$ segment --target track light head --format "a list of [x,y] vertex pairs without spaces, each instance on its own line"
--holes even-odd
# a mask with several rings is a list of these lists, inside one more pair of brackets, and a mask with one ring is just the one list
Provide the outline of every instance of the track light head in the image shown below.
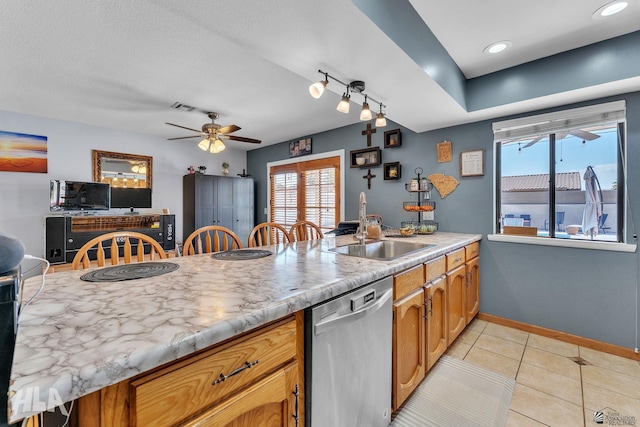
[[385,116],[382,110],[383,105],[380,102],[379,107],[379,111],[376,116],[375,126],[378,127],[384,127],[387,125]]
[[336,109],[340,112],[345,113],[349,113],[350,103],[350,96],[347,88],[347,92],[343,94],[343,96],[341,100],[338,104]]
[[317,99],[321,97],[324,92],[325,89],[329,82],[328,81],[328,73],[322,73],[325,74],[325,80],[322,80],[318,82],[314,83],[309,87],[309,91],[312,97]]
[[362,108],[360,114],[360,120],[363,121],[367,121],[372,119],[372,115],[371,111],[367,102],[367,97],[365,94],[365,100],[362,105]]

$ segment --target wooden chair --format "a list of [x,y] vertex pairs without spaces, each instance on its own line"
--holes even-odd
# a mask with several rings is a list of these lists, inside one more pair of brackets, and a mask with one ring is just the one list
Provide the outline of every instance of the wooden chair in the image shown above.
[[248,240],[248,247],[254,247],[271,245],[276,244],[293,242],[293,240],[288,231],[285,227],[279,224],[271,222],[265,222],[255,226],[250,233]]
[[[197,254],[218,252],[238,249],[242,249],[242,244],[239,237],[231,230],[225,227],[213,225],[202,227],[196,230],[188,236],[184,243],[183,254],[184,256]],[[203,246],[204,239],[204,248]]]
[[[136,232],[119,231],[104,234],[94,238],[89,241],[79,249],[72,262],[72,270],[85,269],[95,266],[104,267],[107,263],[107,259],[105,253],[105,248],[110,249],[110,255],[111,265],[127,264],[135,262],[141,262],[147,260],[162,259],[167,258],[164,250],[160,244],[150,236]],[[146,260],[143,247],[144,242],[151,246],[151,250]],[[92,249],[96,249],[96,260],[92,263],[88,254]],[[133,255],[132,247],[136,247],[136,255]],[[123,258],[120,257],[120,247],[123,251]],[[137,241],[137,243],[132,243],[132,240]],[[119,240],[122,244],[118,245]]]
[[292,225],[289,231],[289,234],[293,241],[298,241],[320,239],[324,237],[324,236],[319,226],[309,221],[302,220],[304,221],[299,221]]

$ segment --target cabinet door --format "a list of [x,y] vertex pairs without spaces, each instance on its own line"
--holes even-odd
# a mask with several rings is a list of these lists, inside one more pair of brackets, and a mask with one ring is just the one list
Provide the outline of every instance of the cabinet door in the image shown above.
[[466,314],[465,296],[466,270],[464,264],[447,273],[446,304],[448,314],[447,318],[448,326],[448,346],[454,341],[466,325],[465,312]]
[[425,288],[426,306],[427,314],[426,312],[427,325],[426,329],[427,335],[427,371],[431,368],[442,354],[446,351],[448,343],[447,336],[446,286],[446,279],[444,275],[442,277],[433,281],[429,286]]
[[466,325],[470,322],[479,311],[479,256],[466,263],[466,274],[467,278],[466,283]]
[[425,310],[423,289],[420,288],[404,298],[394,303],[393,352],[393,380],[393,411],[397,409],[424,378],[425,372],[425,323],[424,318]]
[[280,370],[226,400],[195,419],[185,424],[186,426],[211,427],[293,427],[297,425],[296,420],[298,416],[297,410],[300,405],[298,398],[299,391],[297,387],[297,363],[294,363]]
[[215,203],[216,221],[215,225],[223,226],[232,230],[234,229],[235,223],[233,213],[234,201],[233,182],[234,178],[222,177],[215,177],[216,181],[216,187],[214,203]]
[[249,235],[254,225],[254,180],[250,178],[233,179],[234,220],[235,224],[233,230],[240,238],[245,245]]

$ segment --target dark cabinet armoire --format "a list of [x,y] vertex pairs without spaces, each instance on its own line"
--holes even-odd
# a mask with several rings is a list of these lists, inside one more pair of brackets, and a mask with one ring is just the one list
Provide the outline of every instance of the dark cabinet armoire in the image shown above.
[[198,228],[209,225],[219,225],[230,229],[238,235],[243,245],[246,246],[249,234],[254,226],[254,182],[252,178],[240,178],[199,174],[191,174],[183,176],[183,241],[194,231]]

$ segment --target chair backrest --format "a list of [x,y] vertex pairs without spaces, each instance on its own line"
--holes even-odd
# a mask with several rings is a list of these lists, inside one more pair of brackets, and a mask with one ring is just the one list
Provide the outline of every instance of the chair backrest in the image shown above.
[[[89,255],[90,250],[96,249],[96,259],[95,264],[99,267],[103,267],[107,264],[107,260],[110,259],[112,265],[126,264],[145,261],[144,247],[143,244],[147,243],[151,248],[148,259],[153,260],[157,258],[162,259],[166,258],[165,252],[161,245],[151,237],[141,233],[135,232],[120,231],[103,234],[94,238],[89,241],[79,249],[72,262],[72,270],[85,269],[92,267]],[[105,248],[110,249],[110,258],[106,258]],[[136,249],[136,255],[132,255],[134,246]],[[120,258],[120,247],[124,253]],[[119,240],[123,245],[118,245]]]
[[242,244],[239,237],[231,230],[225,227],[212,225],[213,226],[204,226],[192,232],[184,242],[183,251],[183,255],[192,255],[197,254],[218,252],[238,249],[242,249]]
[[250,233],[248,240],[248,247],[253,247],[264,246],[282,243],[288,243],[293,240],[290,235],[288,230],[283,226],[279,224],[271,222],[265,222],[255,226]]
[[303,221],[299,221],[292,225],[289,231],[290,236],[293,241],[298,241],[320,239],[324,237],[324,236],[319,226],[309,221]]

